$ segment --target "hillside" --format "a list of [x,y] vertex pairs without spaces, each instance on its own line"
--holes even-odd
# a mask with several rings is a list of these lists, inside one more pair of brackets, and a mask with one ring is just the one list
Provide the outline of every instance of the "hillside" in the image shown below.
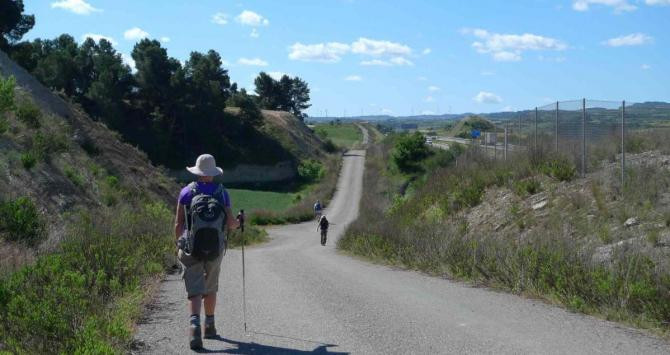
[[161,171],[152,165],[146,155],[132,146],[121,142],[118,135],[101,124],[94,121],[79,109],[48,90],[23,69],[10,60],[4,53],[0,52],[0,75],[5,78],[12,76],[16,79],[16,111],[33,109],[34,122],[29,124],[18,118],[16,113],[5,114],[9,128],[0,135],[0,199],[5,200],[28,197],[35,203],[40,213],[47,222],[50,246],[64,235],[65,214],[80,209],[95,209],[99,206],[112,205],[122,199],[134,200],[141,197],[154,201],[162,201],[172,204],[177,187],[175,183],[167,179]]

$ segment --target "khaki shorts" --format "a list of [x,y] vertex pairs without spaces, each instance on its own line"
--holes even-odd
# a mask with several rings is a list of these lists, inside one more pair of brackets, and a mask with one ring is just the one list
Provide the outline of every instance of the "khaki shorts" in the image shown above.
[[218,282],[223,253],[220,253],[219,257],[211,261],[200,261],[185,253],[180,249],[178,252],[178,258],[183,268],[182,277],[184,280],[187,293],[189,298],[200,295],[209,295],[218,291]]

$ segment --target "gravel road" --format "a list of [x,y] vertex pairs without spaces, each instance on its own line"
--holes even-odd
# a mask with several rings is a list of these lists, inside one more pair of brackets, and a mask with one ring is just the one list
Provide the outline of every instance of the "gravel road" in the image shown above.
[[[223,261],[220,283],[219,304],[216,314],[221,339],[205,340],[203,352],[254,354],[312,353],[323,354],[429,354],[439,353],[468,354],[670,354],[670,346],[668,342],[624,326],[568,311],[538,301],[366,262],[337,253],[334,242],[358,213],[364,165],[364,151],[354,150],[345,155],[337,192],[326,213],[333,224],[326,247],[320,245],[315,222],[269,228],[270,242],[246,250],[247,312],[248,333],[243,332],[241,251],[229,250]],[[138,328],[133,353],[190,354],[187,340],[188,314],[184,287],[178,275],[171,275],[161,285],[159,295]],[[365,208],[367,201],[362,201],[360,208]]]

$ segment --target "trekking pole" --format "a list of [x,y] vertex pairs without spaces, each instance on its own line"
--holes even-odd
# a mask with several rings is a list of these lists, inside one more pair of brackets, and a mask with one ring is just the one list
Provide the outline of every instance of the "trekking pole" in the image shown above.
[[245,273],[245,248],[244,250],[245,242],[244,233],[243,229],[241,233],[242,235],[242,267],[243,289],[243,316],[244,328],[244,332],[247,333],[246,309],[246,294]]

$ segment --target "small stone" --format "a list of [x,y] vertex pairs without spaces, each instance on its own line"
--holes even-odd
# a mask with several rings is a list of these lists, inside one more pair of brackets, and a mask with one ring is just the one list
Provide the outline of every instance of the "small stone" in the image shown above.
[[636,217],[632,217],[628,219],[627,219],[624,224],[625,227],[631,227],[639,224],[639,219]]
[[534,210],[538,210],[543,208],[547,206],[548,202],[546,200],[542,200],[544,201],[541,201],[532,205],[532,209]]

